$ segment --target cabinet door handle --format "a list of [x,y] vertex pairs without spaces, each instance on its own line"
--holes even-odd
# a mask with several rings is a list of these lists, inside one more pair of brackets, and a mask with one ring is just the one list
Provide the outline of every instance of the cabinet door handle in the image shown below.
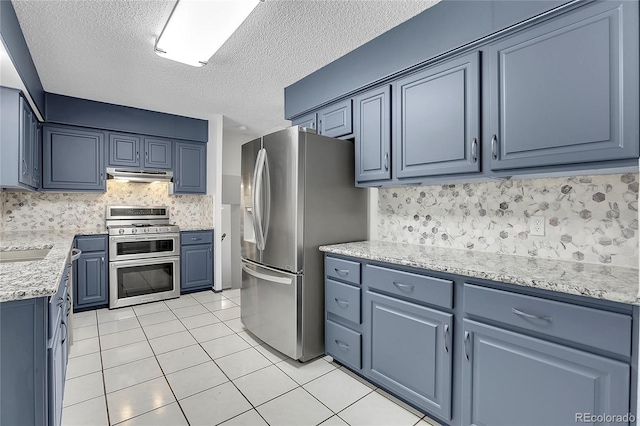
[[210,259],[212,255],[212,250],[213,249],[209,248],[209,255]]
[[465,331],[464,334],[464,351],[466,360],[469,361],[470,359],[468,351],[468,345],[470,334],[468,331]]
[[498,156],[497,147],[497,135],[494,134],[492,137],[491,146],[492,158],[495,160],[497,160]]
[[336,339],[335,338],[335,343],[342,349],[344,349],[348,351],[350,348],[351,347],[347,344]]
[[346,300],[335,298],[336,303],[341,307],[348,308],[349,306],[349,302]]
[[61,325],[64,326],[65,333],[64,334],[65,337],[62,339],[61,344],[63,344],[65,343],[68,336],[68,328],[67,324],[63,321],[62,320]]
[[552,317],[550,316],[540,316],[527,313],[526,313],[515,308],[512,308],[512,312],[517,315],[525,318],[532,319],[540,320],[550,322],[552,322]]
[[23,175],[26,175],[27,164],[25,159],[23,157],[22,162],[24,166]]
[[385,171],[388,171],[389,169],[389,154],[387,151],[384,156],[384,165]]
[[472,160],[474,163],[477,162],[477,138],[473,138],[471,148],[471,152]]
[[394,281],[393,283],[396,287],[402,291],[409,292],[410,292],[414,291],[415,287],[414,285],[410,285],[397,282]]
[[65,299],[61,297],[58,297],[57,306],[60,307],[64,304]]
[[136,160],[140,159],[139,158],[139,152],[136,152]]
[[69,294],[67,294],[67,309],[66,316],[68,317],[70,313],[71,309],[71,302]]
[[443,338],[444,342],[444,346],[445,352],[449,352],[448,344],[449,326],[448,324],[444,324],[444,334]]
[[104,257],[101,257],[101,266],[104,267]]
[[345,270],[336,268],[334,268],[335,272],[339,275],[343,276],[347,276],[349,274],[349,270]]
[[148,152],[145,152],[145,158],[149,159],[148,158]]
[[319,124],[318,128],[319,134],[322,134],[322,120],[319,120]]

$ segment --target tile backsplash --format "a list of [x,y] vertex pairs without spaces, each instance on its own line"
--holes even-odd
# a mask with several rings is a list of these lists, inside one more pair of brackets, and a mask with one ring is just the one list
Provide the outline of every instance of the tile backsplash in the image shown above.
[[139,184],[107,180],[107,193],[94,194],[90,193],[10,192],[5,191],[0,193],[2,211],[0,215],[0,230],[9,231],[32,230],[85,229],[99,229],[105,226],[106,205],[170,206],[171,221],[183,227],[190,226],[213,226],[213,197],[209,195],[168,195],[168,183]]
[[[379,189],[378,222],[378,238],[384,241],[393,241],[519,255],[561,259],[638,268],[638,174],[607,175],[521,180],[383,189]],[[529,218],[533,215],[545,216],[545,236],[532,236],[529,232]]]

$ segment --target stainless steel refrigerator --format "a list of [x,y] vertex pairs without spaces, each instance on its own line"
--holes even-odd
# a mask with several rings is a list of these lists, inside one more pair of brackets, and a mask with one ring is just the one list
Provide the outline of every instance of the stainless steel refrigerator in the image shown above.
[[241,319],[246,328],[270,346],[292,358],[305,361],[324,353],[324,268],[323,255],[318,249],[320,245],[362,240],[367,238],[367,195],[365,189],[355,188],[354,159],[353,142],[321,136],[296,126],[251,141],[242,146],[241,180],[241,244],[242,264]]

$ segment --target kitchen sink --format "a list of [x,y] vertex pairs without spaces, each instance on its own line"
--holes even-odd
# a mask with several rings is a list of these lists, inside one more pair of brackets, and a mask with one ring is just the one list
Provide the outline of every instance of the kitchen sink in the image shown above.
[[0,251],[0,263],[30,261],[43,260],[49,252],[51,248],[46,248],[44,249],[18,250],[4,251]]

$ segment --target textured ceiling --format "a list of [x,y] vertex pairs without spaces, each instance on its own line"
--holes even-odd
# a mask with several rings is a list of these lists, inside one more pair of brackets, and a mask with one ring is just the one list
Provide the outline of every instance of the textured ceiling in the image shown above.
[[285,87],[431,6],[438,1],[399,0],[385,1],[351,1],[267,0],[259,4],[244,23],[203,68],[195,68],[161,58],[152,51],[155,39],[163,28],[175,4],[174,0],[55,0],[12,0],[13,4],[37,69],[46,91],[105,102],[207,119],[217,113],[225,116],[225,130],[238,131],[238,126],[246,126],[245,134],[260,134],[277,127],[288,125],[283,113]]

